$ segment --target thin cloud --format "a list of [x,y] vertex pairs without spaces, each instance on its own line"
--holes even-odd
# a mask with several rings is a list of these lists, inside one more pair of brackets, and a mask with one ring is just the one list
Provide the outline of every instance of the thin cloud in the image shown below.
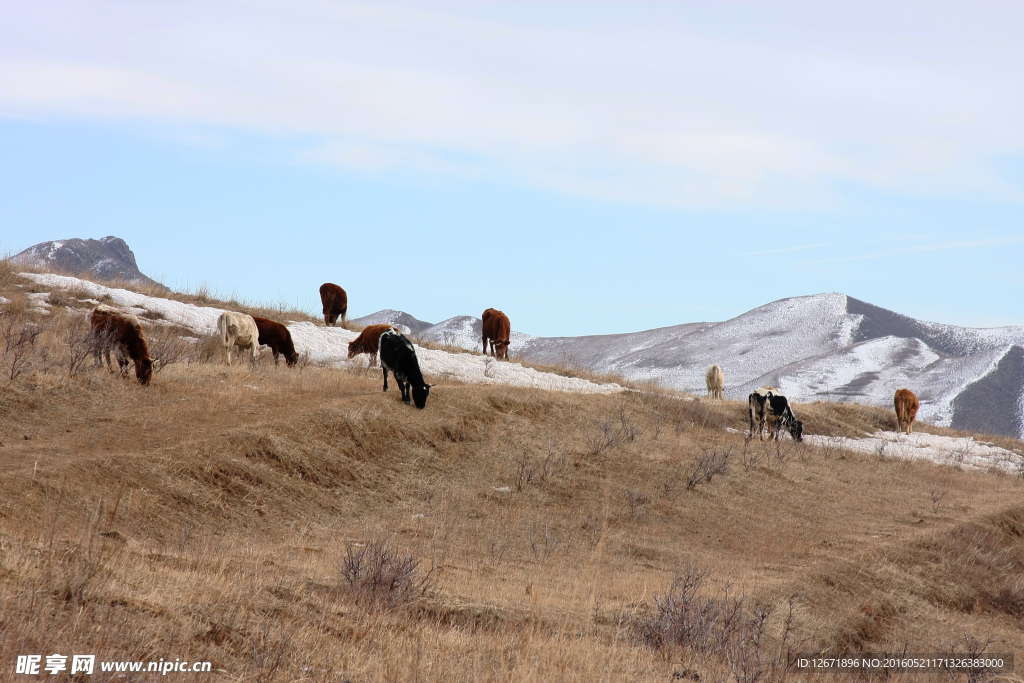
[[1004,238],[957,241],[903,248],[838,258],[803,261],[794,263],[793,265],[815,265],[886,258],[910,254],[953,250],[960,249],[971,249],[1024,243],[1024,236],[1015,238]]

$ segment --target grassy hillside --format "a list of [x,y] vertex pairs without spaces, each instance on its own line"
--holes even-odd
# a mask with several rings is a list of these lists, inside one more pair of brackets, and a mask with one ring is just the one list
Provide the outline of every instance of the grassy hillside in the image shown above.
[[[96,653],[101,660],[211,660],[214,680],[341,681],[651,681],[783,678],[785,651],[906,649],[913,652],[1024,651],[1024,485],[1012,476],[824,450],[794,443],[744,443],[745,406],[639,391],[606,397],[438,382],[423,412],[401,404],[395,391],[383,394],[379,371],[225,366],[189,348],[146,387],[85,365],[72,371],[78,303],[56,301],[49,315],[31,312],[15,275],[0,273],[5,339],[37,324],[40,331],[13,381],[10,347],[1,360],[0,403],[0,668],[26,653]],[[852,404],[796,405],[808,432],[852,436],[896,425],[889,412]]]

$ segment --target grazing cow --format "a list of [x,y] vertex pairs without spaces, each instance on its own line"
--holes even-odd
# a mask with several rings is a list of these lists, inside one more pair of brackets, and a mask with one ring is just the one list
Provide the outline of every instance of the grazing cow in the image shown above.
[[764,422],[768,422],[769,439],[778,440],[782,429],[786,429],[795,441],[802,441],[803,423],[796,419],[786,397],[777,394],[775,390],[769,387],[762,387],[751,393],[748,398],[748,405],[750,421],[750,439],[755,433],[755,426],[759,441],[763,439]]
[[897,418],[899,432],[903,431],[905,425],[906,435],[912,434],[912,425],[915,420],[920,404],[917,396],[908,389],[904,388],[896,391],[894,397],[894,406]]
[[708,397],[721,400],[723,398],[724,380],[724,374],[719,365],[715,364],[706,371],[706,382]]
[[383,392],[388,390],[388,374],[389,368],[394,375],[402,394],[402,402],[410,404],[410,387],[413,400],[417,408],[423,409],[429,394],[430,384],[426,384],[421,373],[413,344],[409,339],[393,329],[383,331],[379,339],[380,360],[384,378]]
[[158,361],[149,357],[149,350],[138,319],[133,315],[105,305],[99,305],[90,313],[90,326],[94,341],[94,357],[97,365],[102,365],[104,357],[109,370],[113,373],[113,364],[110,357],[111,348],[115,352],[121,375],[126,376],[129,362],[134,362],[137,381],[144,385],[148,385]]
[[510,322],[507,316],[501,311],[490,308],[482,313],[482,329],[483,353],[488,354],[488,340],[490,340],[491,351],[495,358],[507,359],[508,348],[510,344]]
[[258,342],[261,346],[269,347],[273,354],[275,365],[278,365],[279,354],[283,354],[288,367],[296,366],[299,357],[294,347],[290,332],[285,325],[259,316],[251,316],[259,331]]
[[376,324],[365,327],[357,338],[348,344],[348,358],[352,359],[358,354],[366,353],[370,355],[370,367],[377,365],[377,357],[381,335],[388,330],[396,330],[398,329],[388,324]]
[[259,330],[252,316],[237,312],[225,311],[218,319],[218,327],[226,355],[227,365],[231,366],[231,348],[235,346],[250,350],[253,366],[257,363],[265,347],[259,345]]
[[346,322],[347,308],[347,295],[344,289],[337,285],[332,283],[323,283],[319,290],[323,308],[323,312],[325,324],[334,327],[340,315],[343,328]]

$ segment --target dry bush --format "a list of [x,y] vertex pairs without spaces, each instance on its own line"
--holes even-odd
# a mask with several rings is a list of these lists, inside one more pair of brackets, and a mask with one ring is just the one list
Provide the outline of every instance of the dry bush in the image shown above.
[[197,349],[197,341],[191,336],[183,336],[189,332],[176,326],[156,326],[147,330],[146,334],[150,357],[158,360],[156,371],[161,372],[175,363],[192,360]]
[[728,471],[728,464],[732,454],[732,448],[720,449],[701,446],[701,455],[688,478],[686,485],[686,490],[691,491],[699,485],[705,483],[710,483],[716,475],[725,475]]
[[684,648],[695,654],[727,664],[734,680],[752,683],[762,680],[775,680],[788,669],[790,641],[795,630],[794,607],[800,596],[790,596],[781,636],[773,643],[766,632],[773,607],[761,605],[747,606],[745,596],[733,596],[731,584],[727,582],[720,597],[709,597],[701,593],[710,572],[693,563],[678,568],[667,593],[654,597],[654,613],[635,618],[630,627],[634,637],[640,643],[659,650],[674,647]]
[[12,259],[10,254],[6,252],[0,259],[0,291],[6,290],[12,285],[21,280],[18,274],[22,269]]
[[408,606],[429,595],[436,585],[436,565],[425,571],[421,570],[423,561],[410,553],[401,553],[395,548],[391,537],[380,540],[372,540],[362,544],[351,541],[347,544],[340,569],[343,586],[358,605],[369,608],[390,610]]
[[43,330],[39,324],[20,317],[6,316],[0,323],[0,341],[3,345],[3,352],[0,361],[3,375],[10,381],[14,380],[26,370],[36,351],[36,343]]

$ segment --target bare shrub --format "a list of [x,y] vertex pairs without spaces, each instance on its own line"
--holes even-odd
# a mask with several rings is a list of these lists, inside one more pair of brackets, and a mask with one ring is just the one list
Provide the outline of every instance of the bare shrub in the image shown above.
[[642,492],[626,488],[623,492],[624,497],[629,508],[631,517],[635,518],[641,514],[646,506],[649,502],[649,498]]
[[550,555],[561,545],[562,540],[556,533],[554,528],[550,525],[549,520],[545,519],[542,526],[540,525],[530,524],[528,528],[528,536],[529,544],[536,560],[541,563],[547,560]]
[[488,551],[491,565],[496,566],[502,562],[505,554],[510,546],[511,542],[509,535],[506,532],[501,534],[492,534],[488,540]]
[[710,483],[716,475],[723,475],[727,473],[728,465],[732,452],[732,447],[725,450],[713,449],[701,446],[702,454],[688,479],[686,486],[687,491],[691,491],[702,483]]
[[615,447],[623,444],[627,438],[620,426],[617,426],[610,418],[606,417],[594,423],[596,430],[587,435],[586,440],[588,454],[593,455],[597,455],[609,448]]
[[40,326],[32,322],[17,319],[13,316],[7,316],[5,321],[0,325],[0,336],[4,342],[3,365],[4,373],[11,382],[18,377],[26,368],[31,357],[31,353],[42,330]]
[[941,503],[947,492],[944,487],[939,486],[932,488],[930,495],[932,504],[933,513],[937,514],[939,511]]
[[163,326],[150,332],[147,341],[151,358],[159,360],[156,369],[158,373],[167,366],[187,360],[193,352],[195,345],[183,337],[178,329]]
[[733,597],[730,583],[726,583],[720,597],[700,595],[709,573],[694,563],[678,568],[668,593],[654,597],[655,607],[653,613],[635,619],[631,625],[632,634],[638,642],[659,650],[674,646],[685,648],[698,655],[717,658],[728,664],[734,680],[753,683],[764,680],[775,680],[788,668],[788,648],[790,639],[797,627],[794,612],[795,604],[803,597],[798,592],[789,598],[789,611],[783,622],[783,630],[780,641],[773,648],[767,636],[767,625],[773,611],[771,607],[759,605],[747,609],[744,596]]
[[211,363],[222,362],[224,357],[223,344],[219,335],[209,335],[201,338],[194,342],[191,354],[192,362]]
[[639,438],[643,433],[642,429],[631,420],[627,414],[625,399],[619,403],[618,409],[620,425],[619,428],[621,432],[623,442],[627,441],[632,442]]
[[431,592],[436,584],[436,565],[425,571],[421,570],[422,560],[409,553],[401,553],[394,548],[390,537],[382,540],[373,540],[361,545],[351,541],[346,546],[345,555],[342,560],[340,573],[348,591],[360,606],[376,609],[394,609],[410,605]]
[[[963,650],[955,643],[944,644],[940,647],[940,651],[944,657],[951,659],[978,659],[986,652],[989,646],[995,643],[998,639],[990,638],[983,640],[973,637],[965,631],[963,639]],[[968,683],[973,683],[992,678],[992,672],[980,669],[970,669],[966,671]],[[960,674],[965,672],[960,669],[955,669],[947,665],[944,667],[951,680],[956,681],[960,679]]]
[[516,491],[521,492],[525,486],[533,482],[537,475],[537,466],[531,462],[527,453],[523,452],[521,456],[517,461],[518,474],[517,476]]
[[74,300],[68,292],[61,290],[55,290],[49,293],[46,299],[46,303],[52,306],[66,307],[75,302]]
[[962,471],[965,459],[972,453],[976,445],[973,439],[965,439],[958,445],[949,452],[949,463],[958,471]]
[[84,318],[75,318],[69,324],[64,333],[64,341],[68,349],[67,363],[70,377],[74,377],[82,372],[89,357],[95,355],[106,340],[95,337]]
[[770,457],[770,453],[767,446],[762,442],[757,442],[760,447],[754,445],[755,442],[751,439],[747,439],[744,443],[741,455],[741,463],[745,471],[753,469],[768,461]]

